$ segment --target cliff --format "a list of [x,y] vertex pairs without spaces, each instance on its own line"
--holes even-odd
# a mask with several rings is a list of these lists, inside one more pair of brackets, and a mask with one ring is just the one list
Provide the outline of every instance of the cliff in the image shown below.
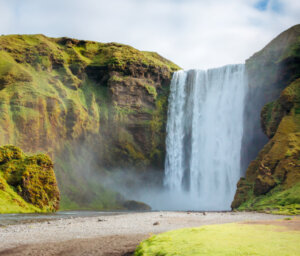
[[18,147],[8,145],[0,147],[0,213],[25,212],[50,212],[58,210],[60,197],[55,175],[53,169],[53,163],[47,155],[41,154],[29,156],[24,154]]
[[[247,60],[246,65],[249,77],[249,88],[248,101],[246,107],[246,129],[244,133],[244,147],[249,148],[254,151],[247,154],[249,158],[253,157],[253,152],[260,150],[257,157],[249,165],[246,172],[245,177],[240,179],[232,206],[233,209],[246,210],[258,210],[282,213],[300,214],[300,208],[300,88],[300,25],[297,25],[284,32],[272,41],[262,50]],[[265,140],[261,134],[253,133],[253,130],[260,129],[259,125],[267,137]],[[258,109],[263,106],[261,113]],[[268,142],[263,146],[261,145],[266,141]]]
[[[54,168],[61,194],[61,209],[130,209],[135,208],[148,209],[146,205],[133,201],[126,201],[122,195],[116,192],[118,183],[111,184],[111,179],[117,179],[130,188],[134,186],[135,179],[140,179],[146,184],[162,180],[165,146],[165,128],[167,116],[167,102],[171,76],[179,67],[155,53],[139,51],[129,46],[115,43],[102,43],[64,38],[49,38],[42,35],[11,35],[0,37],[0,145],[13,144],[21,148],[27,153],[45,152],[54,159]],[[282,33],[259,52],[246,61],[249,85],[245,109],[242,163],[245,177],[240,179],[232,208],[242,210],[258,210],[285,213],[299,213],[300,132],[300,24]],[[32,193],[37,194],[22,183],[25,165],[30,165],[35,170],[42,168],[52,169],[52,161],[40,154],[37,158],[25,156],[20,150],[20,158],[11,160],[19,165],[16,177],[9,173],[11,162],[3,162],[0,155],[1,180],[0,187],[1,200],[7,205],[13,204],[12,208],[24,211],[52,211],[58,208],[58,195],[53,204],[33,200]],[[125,175],[118,175],[121,167]],[[155,175],[147,174],[156,169]],[[39,165],[45,160],[46,164]]]
[[54,158],[55,170],[62,195],[62,208],[94,207],[99,208],[114,208],[119,207],[120,195],[101,186],[101,179],[110,175],[111,171],[120,167],[141,173],[151,169],[163,169],[165,128],[168,92],[171,75],[179,67],[155,53],[139,51],[129,46],[115,43],[101,43],[65,38],[51,38],[41,35],[10,35],[0,37],[0,145],[13,144],[20,147],[26,152],[45,152]]

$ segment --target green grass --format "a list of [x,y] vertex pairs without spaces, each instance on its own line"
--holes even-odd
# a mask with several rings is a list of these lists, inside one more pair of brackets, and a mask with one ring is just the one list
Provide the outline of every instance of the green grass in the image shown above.
[[262,211],[277,214],[285,214],[283,215],[289,214],[291,215],[300,214],[300,183],[298,183],[289,189],[285,189],[279,186],[272,190],[267,194],[256,197],[252,195],[249,200],[248,200],[239,207],[238,210],[249,210]]
[[153,236],[141,243],[136,250],[135,256],[191,256],[195,255],[199,256],[203,255],[208,256],[244,256],[248,255],[263,256],[292,256],[299,255],[300,247],[300,231],[287,231],[284,227],[267,225],[253,225],[233,223],[235,224],[212,225],[195,228],[190,228],[172,231]]
[[176,71],[182,69],[179,66],[168,60],[158,54],[159,53],[154,52],[144,51],[142,52],[145,57],[147,57],[149,63],[151,60],[151,62],[156,64],[160,66],[166,66],[172,71]]
[[[146,66],[151,66],[167,68],[170,71],[175,71],[180,69],[180,67],[156,53],[152,52],[139,51],[132,47],[127,45],[116,43],[99,43],[86,41],[84,45],[79,45],[73,46],[73,48],[77,54],[77,58],[84,61],[89,64],[95,66],[113,66],[123,68],[128,64],[137,63],[141,63]],[[61,39],[53,39],[58,42]]]
[[34,206],[33,205],[28,203],[12,189],[12,187],[7,184],[5,180],[0,173],[0,187],[1,185],[0,192],[0,213],[23,213],[38,212],[42,212],[42,209],[39,208]]

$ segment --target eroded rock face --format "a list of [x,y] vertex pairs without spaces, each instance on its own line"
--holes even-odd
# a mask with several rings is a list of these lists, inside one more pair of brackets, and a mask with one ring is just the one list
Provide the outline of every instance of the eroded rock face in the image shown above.
[[[232,204],[232,208],[246,209],[251,210],[262,210],[275,208],[278,210],[294,205],[293,207],[299,212],[300,194],[290,199],[287,192],[283,197],[283,191],[288,190],[295,192],[300,180],[300,73],[300,53],[299,49],[300,35],[300,26],[298,25],[282,33],[260,52],[253,56],[248,62],[248,67],[254,78],[249,77],[250,83],[257,82],[256,86],[267,86],[260,89],[261,97],[265,97],[264,102],[269,102],[262,108],[261,115],[261,125],[264,132],[269,139],[267,143],[260,151],[256,159],[251,162],[247,169],[245,177],[239,181],[236,194]],[[260,66],[264,67],[261,71],[257,70]],[[277,94],[279,95],[274,99]]]
[[[88,169],[92,168],[101,174],[121,166],[125,168],[146,171],[151,168],[159,169],[163,168],[167,100],[171,75],[179,67],[155,53],[139,51],[129,46],[113,43],[106,44],[65,38],[54,39],[39,35],[0,36],[0,145],[11,143],[21,147],[26,152],[46,152],[56,160],[55,168],[62,194],[79,202],[87,202],[88,195],[90,186],[86,184]],[[79,172],[75,174],[73,170],[84,162],[89,151],[95,159],[90,166],[82,167],[80,181],[77,179]],[[102,189],[95,198],[104,194]]]
[[6,191],[8,186],[13,189],[9,196],[4,193],[0,195],[2,197],[8,197],[6,198],[0,198],[5,201],[10,196],[10,200],[22,207],[26,209],[26,205],[19,200],[17,196],[11,197],[15,192],[26,202],[38,208],[37,211],[47,211],[52,212],[59,209],[60,195],[53,168],[53,163],[49,156],[42,154],[31,156],[25,155],[18,147],[8,145],[0,147],[0,177],[3,183],[2,186],[2,190]]

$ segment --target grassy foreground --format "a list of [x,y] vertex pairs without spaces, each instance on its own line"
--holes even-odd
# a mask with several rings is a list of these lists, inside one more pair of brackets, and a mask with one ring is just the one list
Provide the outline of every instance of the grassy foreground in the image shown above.
[[[268,225],[254,225],[234,223],[235,224],[210,225],[197,228],[191,228],[176,230],[153,236],[140,244],[136,250],[135,256],[165,256],[170,255],[190,256],[195,255],[216,256],[220,255],[225,256],[249,255],[264,256],[286,256],[299,255],[300,249],[300,231],[288,231],[285,227]],[[281,222],[286,220],[277,220]]]

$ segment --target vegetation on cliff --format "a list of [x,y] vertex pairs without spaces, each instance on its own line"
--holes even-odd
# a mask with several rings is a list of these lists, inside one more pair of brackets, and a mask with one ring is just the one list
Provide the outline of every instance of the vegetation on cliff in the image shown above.
[[246,178],[239,182],[237,194],[233,203],[233,207],[239,206],[239,209],[266,210],[270,212],[300,214],[300,114],[299,110],[300,104],[300,79],[298,79],[283,90],[278,100],[268,104],[262,109],[262,122],[264,130],[270,139],[266,146],[262,149],[257,158],[250,165],[246,173]]
[[[0,37],[0,145],[9,144],[17,145],[27,152],[45,152],[55,158],[55,169],[62,195],[62,205],[68,208],[91,205],[101,208],[115,208],[118,201],[118,194],[107,190],[100,185],[102,178],[91,179],[92,169],[102,177],[109,175],[109,171],[122,166],[129,169],[133,167],[140,172],[152,168],[163,168],[165,127],[167,106],[168,87],[172,72],[180,68],[156,53],[139,51],[129,46],[113,43],[108,44],[64,38],[51,38],[41,35],[10,35]],[[88,155],[96,160],[86,161]]]
[[53,163],[47,154],[39,154],[31,156],[26,155],[17,147],[10,145],[0,146],[0,213],[25,212],[52,212],[58,210],[59,206],[60,195],[53,169]]
[[[45,152],[55,159],[55,169],[62,196],[62,209],[99,209],[126,208],[125,200],[120,194],[100,184],[109,179],[112,173],[120,167],[136,174],[146,172],[150,169],[163,170],[165,147],[165,131],[168,93],[171,76],[179,67],[155,53],[139,51],[129,46],[116,43],[107,44],[66,38],[49,38],[42,35],[11,35],[0,37],[0,145],[11,144],[19,146],[27,153]],[[299,123],[300,107],[299,95],[300,81],[300,24],[282,33],[262,50],[249,59],[246,64],[249,77],[249,88],[246,110],[253,110],[253,104],[261,109],[261,125],[269,140],[248,168],[245,177],[240,180],[232,207],[241,210],[258,210],[282,213],[299,213],[300,131]],[[28,199],[34,192],[33,188],[20,186],[20,179],[3,171],[1,175],[1,187],[6,188],[6,203],[9,194],[24,202],[25,207],[43,207],[43,196],[38,200]],[[33,158],[23,156],[19,165],[38,165]],[[265,141],[257,135],[256,141],[247,144],[244,148],[257,155],[254,144],[259,140]],[[249,119],[245,118],[245,137],[250,136],[251,129],[261,129],[246,123]],[[52,168],[45,158],[45,168]],[[32,167],[32,177],[37,169]],[[18,171],[18,177],[24,175]]]
[[[261,112],[261,125],[265,134],[269,137],[269,141],[259,153],[256,159],[251,162],[246,172],[246,176],[239,181],[237,191],[231,207],[241,210],[255,210],[286,214],[300,214],[300,78],[300,24],[282,33],[260,52],[254,55],[247,63],[249,71],[256,80],[249,78],[251,83],[257,82],[258,84],[267,86],[263,91],[263,96],[271,100],[275,96],[270,96],[271,92],[275,95],[280,92],[279,98],[267,103],[263,108]],[[260,65],[267,65],[263,70],[259,69]],[[268,76],[270,84],[266,85]]]

